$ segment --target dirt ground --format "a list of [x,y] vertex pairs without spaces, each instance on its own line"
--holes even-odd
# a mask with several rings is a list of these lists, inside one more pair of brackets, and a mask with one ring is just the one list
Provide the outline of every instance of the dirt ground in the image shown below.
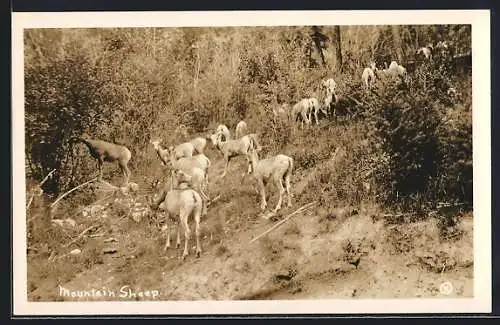
[[[216,188],[225,188],[219,201],[210,207],[208,216],[202,221],[202,253],[200,258],[195,257],[193,248],[184,262],[179,259],[182,249],[175,250],[175,233],[173,232],[173,247],[164,252],[164,238],[144,220],[138,223],[130,219],[109,215],[105,216],[105,237],[86,238],[67,249],[80,248],[83,254],[63,257],[52,263],[39,256],[28,256],[28,296],[30,301],[123,300],[117,293],[124,288],[135,292],[158,291],[159,297],[133,297],[137,300],[224,300],[362,298],[473,297],[473,223],[472,214],[461,216],[454,236],[444,239],[434,218],[409,223],[389,224],[375,206],[342,208],[319,205],[296,215],[266,235],[250,244],[251,240],[272,226],[277,221],[263,219],[259,214],[258,199],[250,180],[241,185],[233,180],[244,165],[240,162],[230,169],[234,177],[217,181]],[[116,296],[73,297],[61,294],[62,288],[75,292],[97,290],[117,292]],[[450,282],[453,287],[451,292],[440,292],[440,284]],[[285,208],[278,220],[299,208],[298,203],[291,208]],[[84,268],[72,268],[86,258],[91,266]],[[222,164],[217,164],[210,179],[217,179],[216,174],[221,172]],[[102,253],[103,249],[112,247],[113,254]],[[233,200],[224,193],[232,193],[238,200]],[[275,198],[271,197],[269,205],[275,204]],[[86,218],[81,215],[77,222]]]

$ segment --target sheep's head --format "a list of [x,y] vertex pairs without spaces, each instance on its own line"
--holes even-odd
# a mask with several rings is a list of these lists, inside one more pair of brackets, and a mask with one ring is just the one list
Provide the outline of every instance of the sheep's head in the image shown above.
[[213,146],[217,146],[218,143],[220,138],[220,134],[216,133],[214,134],[209,134],[208,137],[211,141]]
[[371,62],[370,64],[370,68],[375,71],[376,69],[377,71],[376,63],[375,62]]

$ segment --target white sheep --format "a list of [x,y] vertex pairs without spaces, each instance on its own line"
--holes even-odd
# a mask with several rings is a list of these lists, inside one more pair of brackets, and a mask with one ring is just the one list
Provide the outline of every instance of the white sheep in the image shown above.
[[377,63],[373,62],[369,65],[371,66],[364,69],[361,77],[363,82],[367,88],[371,88],[371,86],[373,83],[375,79],[375,73],[377,70],[376,64]]
[[[281,207],[284,192],[286,188],[288,203],[288,207],[292,207],[291,198],[291,190],[290,179],[292,175],[294,162],[292,157],[281,154],[275,156],[260,160],[258,156],[258,150],[251,148],[249,152],[252,166],[252,174],[257,181],[259,186],[259,190],[261,197],[261,210],[265,210],[267,206],[265,188],[265,187],[271,178],[278,190],[279,199],[274,210],[275,214]],[[285,188],[283,185],[284,182]]]
[[246,122],[242,120],[237,124],[235,132],[235,137],[236,139],[241,137],[245,135],[247,132],[247,124]]
[[100,140],[90,139],[85,133],[77,140],[84,143],[88,148],[92,157],[97,160],[99,172],[98,180],[102,182],[103,172],[103,166],[104,162],[111,162],[109,163],[117,162],[123,174],[124,178],[123,182],[126,187],[129,182],[131,172],[128,167],[128,163],[131,158],[131,152],[127,147],[120,145]]
[[[189,255],[188,244],[191,235],[191,231],[188,224],[188,219],[192,216],[195,222],[196,246],[196,254],[198,258],[201,254],[202,250],[200,240],[200,224],[203,207],[203,201],[200,194],[194,190],[189,188],[187,189],[175,189],[167,191],[164,188],[157,199],[153,201],[152,206],[154,210],[161,208],[170,216],[179,216],[179,223],[177,229],[177,241],[176,245],[178,249],[181,243],[180,236],[180,228],[184,227],[185,243],[184,250],[182,256],[182,260]],[[167,232],[167,238],[165,248],[166,251],[170,246],[170,232],[166,223],[162,230]]]
[[223,140],[226,141],[230,139],[230,132],[227,126],[223,124],[219,124],[217,128],[215,133],[217,134],[221,134],[224,136]]
[[390,65],[389,64],[388,72],[393,76],[402,76],[406,74],[406,68],[405,68],[397,63],[396,61],[392,61]]
[[432,60],[432,49],[433,49],[432,45],[424,47],[423,47],[417,50],[417,55],[423,55],[425,59],[430,60]]
[[169,152],[169,156],[173,157],[175,159],[179,159],[185,157],[192,157],[195,151],[195,148],[193,144],[189,142],[185,142],[175,146],[171,146],[168,148]]
[[209,159],[203,154],[199,154],[191,157],[183,157],[179,159],[174,159],[174,157],[170,155],[170,165],[175,169],[179,169],[186,173],[191,174],[192,168],[199,168],[204,172],[206,180],[208,184],[208,173],[211,163]]
[[311,123],[311,121],[308,117],[310,110],[310,102],[309,98],[304,98],[293,106],[291,110],[291,118],[295,121],[297,121],[300,117],[301,121],[301,128],[303,128],[305,121],[306,125]]
[[225,165],[224,173],[220,176],[223,178],[225,177],[227,173],[230,160],[235,157],[240,156],[244,156],[248,163],[248,174],[251,170],[250,158],[248,156],[249,149],[252,147],[261,148],[257,141],[257,137],[256,134],[249,134],[242,137],[238,139],[229,140],[225,141],[222,140],[222,136],[219,132],[219,134],[212,134],[210,137],[213,145],[221,152],[224,157]]
[[328,115],[328,113],[326,109],[326,106],[320,105],[319,101],[315,98],[310,98],[308,99],[309,103],[309,112],[308,117],[309,121],[312,121],[311,115],[314,114],[316,125],[318,125],[318,115],[319,111],[323,112],[326,115]]
[[337,84],[334,80],[333,78],[328,78],[330,79],[323,80],[321,84],[326,89],[328,93],[332,94],[334,93],[337,86]]
[[203,154],[208,140],[202,137],[197,137],[189,141],[193,146],[194,147],[194,151],[199,154]]
[[206,215],[207,211],[206,204],[209,199],[208,195],[205,193],[208,188],[207,180],[205,172],[201,169],[197,167],[193,167],[187,172],[180,169],[174,169],[171,174],[171,190],[179,188],[182,184],[185,184],[198,192],[201,196],[203,200],[203,210],[202,215]]

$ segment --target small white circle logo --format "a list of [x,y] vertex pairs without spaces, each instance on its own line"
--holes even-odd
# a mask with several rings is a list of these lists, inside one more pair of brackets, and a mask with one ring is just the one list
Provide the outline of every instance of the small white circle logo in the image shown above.
[[439,289],[442,294],[446,295],[450,295],[453,291],[453,285],[449,282],[444,282],[440,285]]

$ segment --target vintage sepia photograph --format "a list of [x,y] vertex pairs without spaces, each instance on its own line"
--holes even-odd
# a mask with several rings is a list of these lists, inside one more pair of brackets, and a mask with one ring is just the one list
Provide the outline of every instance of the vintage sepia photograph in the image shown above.
[[490,86],[489,11],[441,11],[425,12],[298,12],[70,13],[13,14],[14,264],[14,298],[20,312],[31,314],[112,313],[195,314],[311,313],[486,312],[491,311],[490,202]]

